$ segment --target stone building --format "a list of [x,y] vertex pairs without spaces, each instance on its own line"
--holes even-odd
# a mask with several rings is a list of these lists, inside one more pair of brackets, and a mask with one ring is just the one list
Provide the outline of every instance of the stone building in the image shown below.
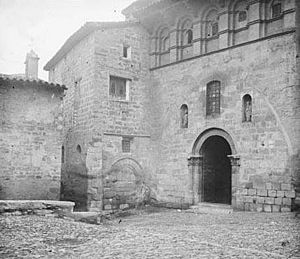
[[61,152],[61,131],[62,125],[61,100],[64,93],[65,87],[57,84],[52,84],[38,79],[38,56],[32,51],[27,54],[25,63],[26,67],[26,71],[25,75],[6,75],[0,74],[0,125],[0,199],[52,199],[56,200],[60,198]]
[[62,199],[75,200],[79,209],[95,210],[124,208],[151,200],[169,206],[177,207],[204,202],[228,204],[236,209],[272,212],[290,211],[299,193],[299,19],[299,1],[291,0],[209,0],[154,0],[150,1],[138,0],[124,10],[125,22],[88,22],[71,36],[45,67],[49,74],[49,81],[68,86],[64,102],[64,135],[62,174]]

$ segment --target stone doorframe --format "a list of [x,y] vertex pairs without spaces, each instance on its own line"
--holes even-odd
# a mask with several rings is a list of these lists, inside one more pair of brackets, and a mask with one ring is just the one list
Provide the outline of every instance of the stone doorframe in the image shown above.
[[227,157],[230,159],[231,164],[232,178],[232,200],[231,205],[233,208],[236,207],[236,193],[238,185],[239,172],[240,166],[240,158],[236,150],[233,140],[229,134],[225,131],[221,129],[217,128],[210,128],[201,133],[196,140],[193,146],[192,155],[188,159],[188,165],[189,175],[191,182],[190,187],[191,185],[192,199],[192,203],[196,204],[204,200],[203,189],[199,187],[203,185],[203,160],[202,151],[203,153],[202,147],[205,141],[210,137],[215,136],[219,136],[225,139],[229,145],[231,149],[232,154]]

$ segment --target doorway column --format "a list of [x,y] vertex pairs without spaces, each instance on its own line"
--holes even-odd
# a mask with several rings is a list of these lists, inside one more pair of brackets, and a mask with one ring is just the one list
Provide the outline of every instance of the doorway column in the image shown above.
[[228,155],[228,157],[230,160],[232,171],[232,200],[231,204],[233,208],[237,207],[236,200],[236,194],[238,186],[239,171],[240,167],[240,157],[237,155]]
[[202,189],[203,183],[203,174],[202,170],[203,164],[203,157],[201,156],[190,156],[188,159],[189,178],[190,180],[190,189],[192,193],[191,195],[192,197],[192,203],[195,204],[200,202],[203,198],[203,187]]

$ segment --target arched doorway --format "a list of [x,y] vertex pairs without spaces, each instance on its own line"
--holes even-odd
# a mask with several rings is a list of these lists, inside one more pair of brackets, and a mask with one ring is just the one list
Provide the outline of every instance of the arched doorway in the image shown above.
[[202,168],[203,176],[202,174],[203,201],[206,202],[218,203],[231,204],[231,199],[232,195],[231,192],[232,184],[231,169],[231,165],[230,160],[228,156],[232,154],[231,148],[228,143],[223,137],[217,136],[212,136],[206,139],[201,148],[200,153],[203,158]]
[[225,204],[230,204],[235,208],[235,193],[240,163],[240,159],[238,155],[232,137],[225,131],[218,128],[210,128],[201,133],[196,140],[193,146],[192,155],[188,159],[189,170],[191,177],[191,182],[193,197],[193,203],[204,202],[220,203]]

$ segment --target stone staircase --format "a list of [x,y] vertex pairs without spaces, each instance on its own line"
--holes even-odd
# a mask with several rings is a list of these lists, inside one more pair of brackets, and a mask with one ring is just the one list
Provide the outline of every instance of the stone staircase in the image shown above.
[[202,202],[192,206],[187,210],[185,211],[188,212],[202,214],[229,214],[233,212],[231,205],[216,203],[212,203]]

